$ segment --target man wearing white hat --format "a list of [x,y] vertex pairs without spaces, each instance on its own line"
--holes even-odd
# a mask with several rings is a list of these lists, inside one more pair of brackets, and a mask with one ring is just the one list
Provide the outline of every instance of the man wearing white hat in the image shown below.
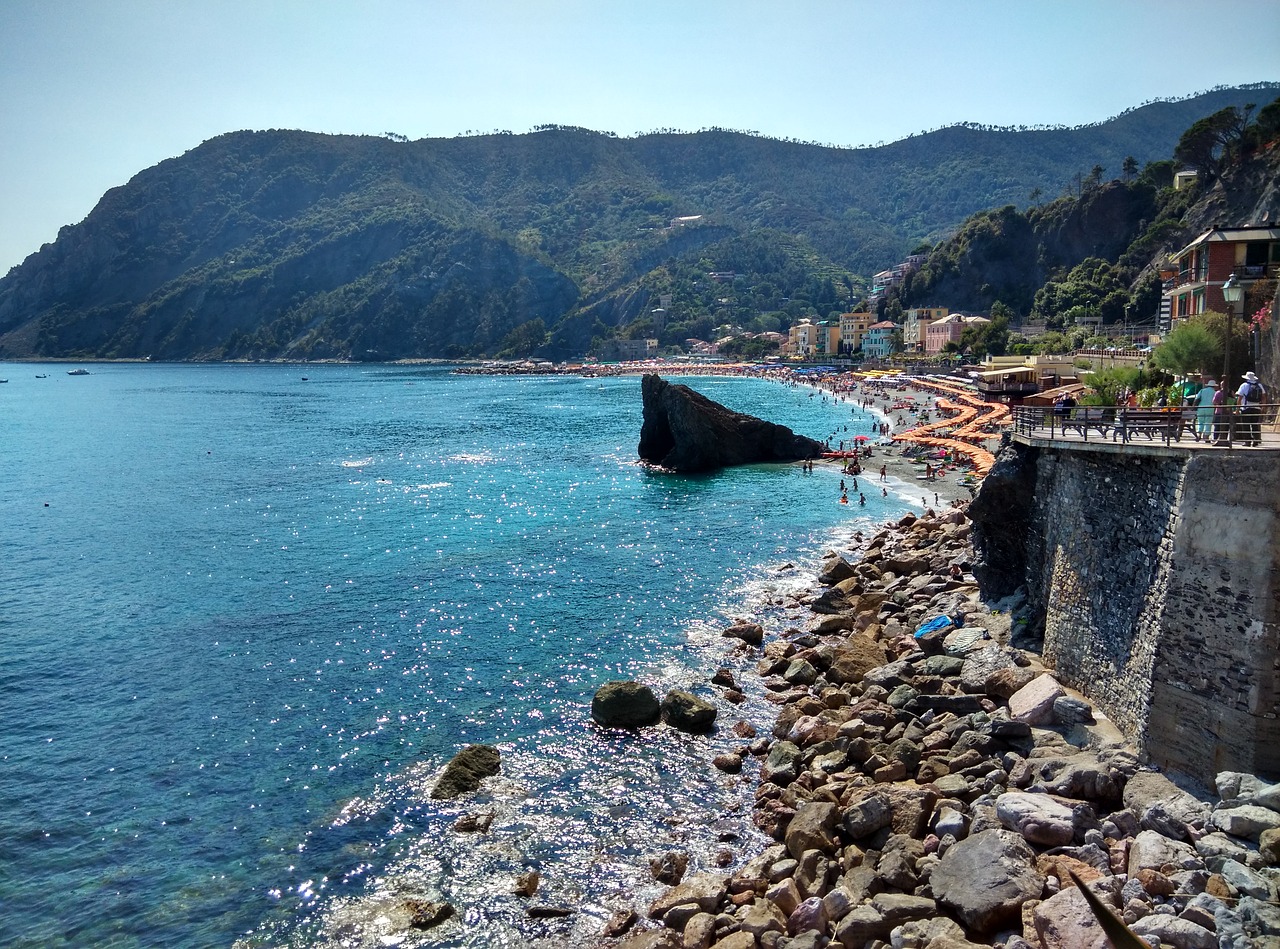
[[1258,377],[1253,371],[1249,371],[1241,378],[1244,380],[1237,391],[1237,403],[1240,416],[1239,439],[1242,444],[1254,446],[1260,444],[1261,407],[1266,401],[1266,392]]

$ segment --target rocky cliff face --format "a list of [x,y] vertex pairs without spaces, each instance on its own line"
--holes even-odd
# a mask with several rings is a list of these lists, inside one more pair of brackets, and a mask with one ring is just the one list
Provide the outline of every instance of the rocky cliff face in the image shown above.
[[1033,549],[1040,532],[1035,529],[1038,449],[1011,443],[1003,446],[992,469],[983,482],[968,511],[973,524],[973,544],[979,556],[973,571],[985,597],[995,600],[1009,596],[1027,583],[1031,564],[1038,560],[1038,552]]
[[698,472],[736,465],[764,462],[784,462],[816,457],[825,449],[821,442],[796,434],[789,428],[730,410],[683,385],[672,385],[653,373],[642,378],[643,419],[638,452],[642,460],[679,472]]

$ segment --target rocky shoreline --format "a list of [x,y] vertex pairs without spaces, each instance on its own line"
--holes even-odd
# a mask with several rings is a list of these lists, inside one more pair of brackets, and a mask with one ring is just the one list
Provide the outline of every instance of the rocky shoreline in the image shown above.
[[[1141,764],[1133,749],[1085,700],[1062,689],[1033,653],[1010,645],[1019,641],[1018,602],[986,603],[974,579],[968,517],[960,507],[904,517],[859,545],[859,558],[830,554],[809,601],[813,622],[770,639],[749,620],[724,631],[758,658],[757,669],[779,711],[771,736],[753,738],[748,725],[737,753],[716,757],[720,770],[759,769],[754,822],[776,841],[733,872],[684,873],[679,854],[654,855],[655,877],[671,887],[648,905],[619,911],[598,944],[628,949],[955,949],[997,945],[1012,949],[1099,949],[1111,945],[1074,881],[1100,897],[1148,945],[1184,949],[1280,947],[1280,788],[1251,775],[1221,773],[1215,795],[1193,794]],[[730,675],[713,681],[731,703],[741,701]]]

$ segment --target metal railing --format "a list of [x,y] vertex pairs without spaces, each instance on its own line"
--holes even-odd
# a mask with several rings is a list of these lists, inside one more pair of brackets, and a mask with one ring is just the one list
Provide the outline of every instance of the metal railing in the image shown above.
[[[1239,280],[1248,280],[1277,279],[1280,275],[1280,264],[1272,263],[1249,265],[1242,264],[1233,266],[1231,274]],[[1181,270],[1167,282],[1167,289],[1176,289],[1192,284],[1202,283],[1206,284],[1210,283],[1207,270],[1202,267],[1198,269]],[[1215,280],[1214,285],[1222,282]]]
[[1265,440],[1280,446],[1280,437],[1275,436],[1279,405],[1270,404],[1241,410],[1235,405],[1212,407],[1133,408],[1121,406],[1075,406],[1063,411],[1060,407],[1019,406],[1012,409],[1012,432],[1042,438],[1079,438],[1085,441],[1107,441],[1125,443],[1142,440],[1167,444],[1184,441],[1222,447],[1259,445]]

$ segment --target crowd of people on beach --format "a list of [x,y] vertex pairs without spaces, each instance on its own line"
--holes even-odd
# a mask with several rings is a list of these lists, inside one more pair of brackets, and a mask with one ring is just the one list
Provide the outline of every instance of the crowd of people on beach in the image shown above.
[[[952,471],[962,471],[959,458],[954,452],[895,440],[900,436],[942,414],[938,400],[915,390],[909,379],[864,379],[852,374],[833,374],[824,376],[791,377],[781,380],[790,387],[812,386],[809,397],[822,403],[849,402],[855,415],[859,410],[874,415],[862,432],[850,436],[850,425],[840,424],[823,442],[832,461],[839,461],[841,478],[837,501],[844,506],[855,502],[861,507],[866,506],[866,495],[859,487],[858,477],[862,476],[864,462],[874,457],[877,446],[888,460],[880,464],[878,474],[882,498],[888,498],[891,484],[890,464],[896,461],[923,468],[923,473],[915,477],[933,485]],[[927,493],[920,498],[922,510],[931,507]],[[814,462],[803,462],[803,471],[812,474]],[[933,507],[938,507],[943,501],[934,490]]]

